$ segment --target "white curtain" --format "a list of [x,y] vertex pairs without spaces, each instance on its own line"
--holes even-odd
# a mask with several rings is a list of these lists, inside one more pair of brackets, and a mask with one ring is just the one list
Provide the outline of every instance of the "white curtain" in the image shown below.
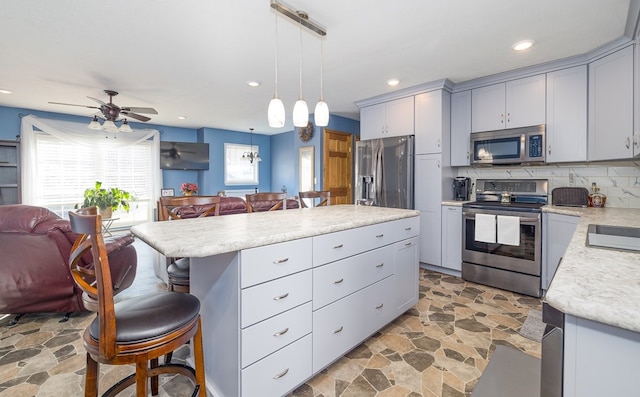
[[[106,133],[105,131],[88,129],[87,124],[81,123],[40,118],[32,115],[22,117],[21,128],[21,172],[22,200],[23,204],[42,205],[38,201],[42,194],[39,190],[37,159],[37,134],[47,134],[71,145],[83,147],[94,148],[108,141],[109,148],[131,146],[146,141],[150,141],[152,146],[151,166],[148,172],[150,191],[143,194],[150,198],[150,208],[154,207],[159,196],[162,185],[162,173],[160,169],[159,158],[160,142],[159,131],[154,129],[137,129],[130,133]],[[152,209],[148,216],[149,220],[153,220]]]

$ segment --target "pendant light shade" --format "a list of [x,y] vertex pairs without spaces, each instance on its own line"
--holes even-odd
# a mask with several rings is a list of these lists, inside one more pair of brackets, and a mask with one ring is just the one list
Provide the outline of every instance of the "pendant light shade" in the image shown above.
[[268,113],[268,118],[269,126],[273,128],[280,128],[284,126],[285,120],[285,108],[283,102],[276,96],[269,102]]
[[119,127],[119,132],[124,132],[129,133],[127,132],[132,132],[132,130],[127,120],[128,119],[124,119],[122,124],[120,128]]
[[321,100],[315,106],[314,116],[315,124],[320,127],[327,127],[329,120],[329,111],[327,103]]
[[295,127],[306,127],[308,123],[309,117],[309,113],[307,103],[302,99],[298,99],[295,103],[293,111],[293,123]]
[[285,108],[283,103],[278,96],[278,44],[278,18],[276,12],[275,17],[275,86],[275,91],[273,99],[270,102],[268,108],[268,123],[271,128],[280,128],[284,126],[285,122]]
[[117,132],[118,130],[118,128],[113,121],[110,120],[106,120],[103,124],[102,129],[108,132]]

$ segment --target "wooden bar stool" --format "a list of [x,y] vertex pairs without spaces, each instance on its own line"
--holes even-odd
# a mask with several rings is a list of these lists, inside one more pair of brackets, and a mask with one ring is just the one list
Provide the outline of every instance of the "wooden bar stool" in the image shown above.
[[[136,371],[109,388],[103,395],[108,397],[116,395],[136,383],[136,397],[147,397],[150,378],[152,395],[158,395],[158,376],[164,374],[178,374],[186,376],[194,382],[193,396],[206,396],[206,392],[199,299],[187,293],[159,292],[124,300],[114,304],[110,267],[103,238],[101,216],[97,215],[95,207],[69,213],[72,230],[80,234],[71,250],[69,265],[74,281],[87,297],[82,300],[92,307],[86,309],[97,311],[97,316],[83,333],[83,344],[87,353],[84,397],[97,396],[98,390],[99,363],[114,365],[135,364]],[[194,368],[184,365],[171,363],[167,356],[193,338]],[[91,272],[79,266],[80,258],[89,254],[93,259]],[[160,366],[158,358],[165,355],[165,362]]]
[[[330,206],[330,191],[306,191],[304,192],[299,192],[299,196],[300,200],[301,208],[307,208],[309,207],[303,199],[309,199],[310,203],[311,203],[311,207],[326,206]],[[320,199],[320,200],[316,205],[316,199]]]
[[272,211],[282,209],[287,209],[286,200],[286,193],[276,193],[266,192],[264,193],[246,194],[247,212],[252,213],[250,212]]

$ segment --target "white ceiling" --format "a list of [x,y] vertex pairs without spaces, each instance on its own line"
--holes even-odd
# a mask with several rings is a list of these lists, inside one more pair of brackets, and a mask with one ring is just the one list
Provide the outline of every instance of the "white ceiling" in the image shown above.
[[[298,25],[280,15],[278,19],[279,73],[279,95],[285,103],[288,122],[282,129],[269,128],[265,112],[274,92],[275,13],[267,0],[104,0],[0,0],[0,88],[15,92],[9,95],[0,94],[0,105],[91,116],[93,109],[48,104],[52,101],[95,106],[88,96],[107,101],[104,88],[120,92],[113,102],[121,106],[154,107],[158,112],[149,123],[190,128],[206,127],[271,134],[292,130],[291,112],[298,95],[300,32]],[[328,30],[324,43],[324,96],[331,113],[358,120],[359,112],[354,102],[395,90],[449,77],[454,83],[584,53],[624,35],[631,0],[289,0],[285,3],[304,12]],[[303,59],[303,95],[312,111],[320,95],[320,37],[305,30],[302,35]],[[511,44],[526,38],[535,39],[535,47],[524,53],[513,53]],[[401,84],[392,89],[385,84],[390,77],[399,79]],[[257,89],[246,86],[248,79],[263,82]],[[187,120],[178,120],[177,115],[187,116]]]

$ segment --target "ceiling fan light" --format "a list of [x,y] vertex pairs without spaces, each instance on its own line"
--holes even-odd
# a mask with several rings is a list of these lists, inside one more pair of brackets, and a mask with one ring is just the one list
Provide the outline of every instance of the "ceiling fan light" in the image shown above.
[[102,129],[108,132],[117,132],[118,130],[118,128],[112,120],[106,120],[103,124]]
[[133,132],[127,120],[125,118],[120,128],[119,129],[120,132],[124,132],[127,133]]
[[269,126],[273,128],[279,128],[284,126],[285,120],[285,108],[283,102],[278,97],[274,96],[274,97],[270,102],[268,108],[268,118]]
[[88,127],[89,129],[98,130],[102,130],[102,127],[98,120],[97,116],[94,116],[92,120],[89,124]]
[[314,120],[316,125],[322,127],[327,127],[329,120],[329,111],[328,106],[326,102],[321,100],[316,103],[314,114]]
[[306,127],[308,123],[309,116],[308,107],[306,103],[303,99],[298,99],[295,103],[293,111],[293,123],[295,127]]

